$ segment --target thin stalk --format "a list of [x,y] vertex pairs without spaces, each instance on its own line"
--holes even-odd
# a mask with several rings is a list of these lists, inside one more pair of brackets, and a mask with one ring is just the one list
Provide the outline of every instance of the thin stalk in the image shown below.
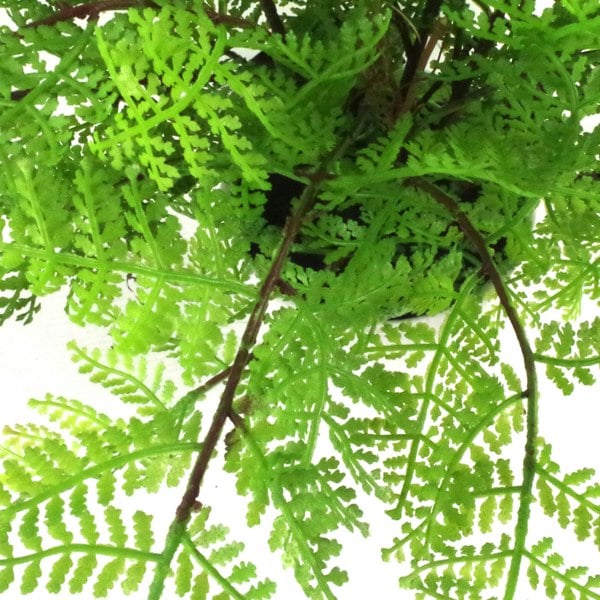
[[177,508],[166,539],[161,561],[157,566],[149,592],[148,600],[160,600],[172,560],[181,543],[198,497],[203,479],[214,451],[222,433],[226,420],[232,416],[232,406],[238,386],[248,363],[271,298],[281,279],[281,273],[294,242],[302,226],[305,217],[315,204],[318,190],[323,180],[327,178],[327,169],[345,150],[362,128],[362,122],[355,131],[345,136],[335,148],[325,157],[316,173],[309,177],[310,181],[301,195],[299,205],[288,218],[283,229],[283,236],[278,250],[260,289],[257,301],[248,320],[240,342],[240,346],[229,371],[223,392],[212,421],[190,475],[186,489]]
[[0,567],[11,567],[18,565],[41,561],[42,559],[54,556],[59,556],[78,553],[97,556],[108,556],[135,561],[156,562],[162,558],[160,554],[149,552],[141,551],[137,549],[106,545],[107,544],[90,544],[74,543],[50,548],[27,555],[0,559]]
[[481,234],[474,226],[455,200],[433,184],[421,178],[414,178],[409,182],[427,193],[451,213],[465,236],[472,244],[482,261],[482,271],[488,276],[505,311],[517,339],[523,359],[527,387],[523,394],[527,402],[527,426],[523,465],[523,480],[521,488],[514,543],[504,596],[504,600],[512,600],[515,596],[521,563],[524,553],[533,496],[532,489],[535,476],[536,461],[535,442],[537,435],[538,408],[537,401],[538,390],[535,357],[524,328],[510,298],[509,293],[487,247],[486,241]]

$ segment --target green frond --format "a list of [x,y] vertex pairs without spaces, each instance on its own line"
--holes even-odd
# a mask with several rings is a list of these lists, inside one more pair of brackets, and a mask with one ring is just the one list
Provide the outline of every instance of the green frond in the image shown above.
[[69,582],[69,591],[72,593],[77,593],[81,592],[88,581],[92,576],[98,564],[98,559],[93,553],[82,555],[77,561]]
[[93,587],[95,597],[102,598],[107,597],[119,578],[122,574],[125,568],[125,560],[121,558],[115,558],[105,564],[97,575],[97,577]]
[[[36,297],[28,291],[29,284],[25,276],[24,270],[14,270],[10,268],[3,269],[0,278],[0,326],[9,319],[14,317],[18,321],[22,321],[24,325],[31,323],[35,314],[40,310],[40,305]],[[0,257],[0,261],[3,267],[7,266],[11,259],[7,252]]]
[[[118,92],[127,104],[127,114],[117,114],[114,126],[108,127],[103,135],[95,135],[94,152],[109,159],[114,167],[121,168],[138,154],[149,175],[161,190],[171,188],[180,173],[167,159],[176,151],[182,152],[188,163],[189,173],[198,178],[212,171],[211,158],[205,136],[210,133],[220,138],[224,149],[249,180],[261,184],[255,170],[261,165],[261,156],[253,152],[247,139],[238,133],[241,124],[236,116],[223,114],[218,118],[217,111],[226,110],[232,106],[231,101],[222,95],[209,95],[204,89],[212,73],[217,69],[227,41],[225,31],[214,27],[209,19],[199,11],[196,23],[180,21],[177,12],[165,6],[158,14],[152,11],[131,14],[130,19],[137,29],[138,35],[114,40],[97,30],[98,48]],[[140,82],[148,68],[175,87],[171,105],[156,102]],[[168,57],[176,49],[179,65],[176,70],[169,64]],[[202,126],[196,121],[185,115],[173,118],[190,109],[201,119]],[[181,149],[177,148],[172,141],[174,136],[182,140]],[[160,54],[154,48],[157,38],[162,40]],[[140,56],[140,62],[132,64],[132,56]],[[189,89],[190,80],[197,69],[198,73]],[[169,140],[160,129],[167,129]],[[148,63],[147,54],[152,58],[152,64]],[[116,29],[112,35],[120,35]]]
[[[164,363],[158,363],[149,374],[148,360],[142,356],[137,359],[110,348],[104,354],[98,349],[89,352],[82,348],[72,341],[68,345],[73,357],[73,361],[79,365],[79,373],[90,374],[90,380],[95,383],[99,383],[124,402],[144,405],[145,404],[158,408],[170,404],[173,398],[175,387],[172,381],[163,379],[165,368]],[[147,380],[150,385],[145,385]]]
[[[73,399],[69,399],[61,397],[57,397],[47,394],[43,400],[33,398],[29,400],[29,405],[40,414],[47,416],[50,422],[56,422],[61,428],[77,431],[109,425],[111,421],[107,415],[98,412],[93,408],[83,402]],[[72,454],[72,459],[76,459],[76,455]]]
[[[282,550],[282,564],[293,567],[297,581],[307,593],[316,585],[324,589],[330,597],[333,593],[331,586],[342,586],[348,579],[348,574],[338,566],[331,564],[331,560],[340,554],[342,546],[330,533],[342,527],[352,530],[356,528],[364,535],[368,535],[368,525],[361,520],[362,511],[353,501],[355,497],[355,491],[342,485],[334,486],[330,484],[341,482],[341,474],[337,469],[337,463],[331,459],[323,459],[314,468],[306,470],[295,469],[282,471],[277,480],[276,485],[282,488],[272,490],[276,499],[275,503],[282,515],[275,520],[269,543],[272,550]],[[327,504],[316,510],[311,499],[316,494],[329,498]],[[283,498],[291,494],[291,501],[287,502]]]
[[[67,345],[79,372],[111,394],[107,405],[53,394],[29,401],[38,421],[5,427],[0,449],[0,595],[58,594],[178,596],[206,600],[266,600],[280,593],[254,562],[242,534],[214,521],[205,503],[204,471],[217,462],[232,478],[249,526],[259,527],[271,550],[296,579],[301,597],[330,600],[352,596],[353,571],[344,564],[346,535],[368,536],[371,514],[388,519],[382,557],[400,562],[400,588],[418,599],[510,600],[531,597],[600,598],[592,548],[600,549],[600,485],[591,467],[564,472],[541,435],[544,393],[536,381],[542,370],[564,396],[599,382],[600,318],[578,318],[600,300],[600,200],[597,192],[600,88],[597,68],[600,13],[594,0],[564,0],[539,12],[533,0],[407,0],[402,3],[230,0],[205,3],[120,1],[74,3],[2,0],[0,35],[0,321],[31,322],[48,294],[63,293],[66,315],[80,327],[101,326],[112,338],[105,350]],[[531,524],[538,515],[586,550],[573,562],[556,538],[532,539]],[[159,534],[164,501],[176,487],[184,492],[164,540]]]
[[531,547],[531,551],[526,553],[530,562],[527,572],[528,579],[533,589],[537,589],[542,584],[547,597],[552,598],[559,596],[565,598],[600,598],[600,593],[594,591],[598,586],[598,575],[590,574],[588,566],[565,566],[563,557],[556,552],[551,552],[553,546],[551,538],[544,538]]
[[144,561],[138,561],[130,564],[125,571],[125,577],[121,579],[121,588],[125,594],[129,594],[139,590],[148,567]]
[[110,533],[110,539],[116,546],[125,545],[127,542],[127,537],[125,526],[121,517],[121,511],[111,506],[108,506],[105,512],[105,517]]
[[591,370],[595,365],[600,364],[600,318],[590,322],[583,322],[576,333],[572,325],[568,322],[562,325],[555,321],[544,324],[538,342],[539,350],[535,357],[539,362],[546,365],[546,374],[561,390],[566,395],[572,394],[575,380],[584,385],[593,385],[595,379]]
[[67,529],[63,520],[65,509],[65,504],[60,496],[55,496],[50,499],[45,508],[46,513],[45,524],[48,530],[48,532],[53,538],[66,545],[69,545],[73,539],[73,534]]
[[[275,584],[268,579],[258,580],[255,565],[241,559],[244,552],[244,543],[228,541],[229,531],[226,526],[209,524],[210,518],[210,508],[204,506],[194,517],[189,527],[189,533],[184,537],[182,549],[177,557],[177,567],[174,574],[177,596],[182,597],[196,597],[217,600],[221,598],[250,598],[258,600],[269,600],[275,591]],[[192,579],[195,564],[202,569],[201,574]]]
[[138,510],[134,513],[133,518],[135,534],[136,544],[140,550],[149,551],[152,547],[154,542],[152,528],[152,517],[143,511]]
[[8,567],[0,569],[0,592],[6,591],[11,585],[14,581],[14,571],[12,567]]
[[180,552],[177,557],[177,565],[175,571],[175,580],[176,592],[179,597],[184,597],[191,591],[193,576],[193,565],[191,557],[188,553]]
[[[71,593],[81,591],[89,580],[97,597],[107,596],[118,582],[124,591],[131,592],[139,588],[150,563],[154,563],[152,515],[139,511],[127,516],[117,503],[121,486],[117,480],[121,473],[125,482],[124,490],[131,494],[140,488],[155,492],[167,478],[171,485],[178,483],[188,464],[190,451],[198,447],[195,442],[178,442],[180,430],[174,427],[178,417],[158,406],[156,418],[131,419],[131,435],[124,434],[120,424],[80,402],[47,395],[45,399],[32,401],[32,405],[54,422],[55,430],[38,426],[7,428],[5,435],[12,451],[7,452],[3,462],[2,491],[4,507],[0,524],[3,574],[6,585],[13,575],[12,566],[25,563],[19,579],[22,593],[34,592],[41,583],[41,572],[48,572],[47,589],[55,593],[62,593],[67,585]],[[109,380],[109,388],[118,387],[126,402],[133,391],[122,382],[135,382],[135,391],[153,395],[152,390],[163,389],[162,370],[147,372],[145,361],[124,362],[139,377],[145,377],[147,384],[125,370],[116,368],[116,355],[111,355],[108,366],[101,364],[74,346],[81,361],[85,355],[84,370],[101,373],[100,381],[106,384],[105,375],[119,373],[120,381]],[[100,511],[92,509],[90,502],[99,507]],[[190,425],[186,421],[181,430]],[[126,523],[133,522],[132,530]]]
[[19,529],[19,536],[24,546],[28,549],[36,551],[40,551],[42,547],[42,539],[39,532],[38,524],[40,513],[38,507],[33,507],[24,513],[21,525]]
[[73,488],[70,499],[70,509],[79,522],[79,531],[86,542],[92,545],[98,543],[99,535],[94,515],[90,511],[87,505],[88,488],[83,484],[79,484]]
[[42,573],[40,561],[33,560],[25,568],[22,575],[20,590],[23,595],[28,594],[33,592],[37,587]]
[[404,588],[411,588],[422,592],[421,598],[431,597],[462,598],[487,597],[483,595],[488,588],[497,585],[502,578],[506,570],[508,554],[506,540],[502,540],[501,544],[497,546],[489,543],[481,546],[479,550],[473,546],[467,546],[458,554],[450,559],[429,562],[424,564],[400,580],[400,586]]
[[47,590],[52,593],[59,593],[63,587],[68,573],[70,572],[73,565],[73,558],[68,554],[64,554],[55,561],[52,566],[48,577]]

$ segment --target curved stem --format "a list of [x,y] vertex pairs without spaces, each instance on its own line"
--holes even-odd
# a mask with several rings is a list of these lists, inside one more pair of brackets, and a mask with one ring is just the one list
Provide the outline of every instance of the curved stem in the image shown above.
[[482,261],[482,271],[488,276],[505,311],[517,339],[522,356],[525,370],[527,387],[523,394],[527,401],[527,426],[523,465],[523,480],[521,488],[519,506],[515,528],[515,541],[503,600],[512,600],[515,595],[520,569],[521,561],[525,551],[525,545],[533,497],[532,492],[536,463],[535,442],[537,435],[537,396],[538,392],[535,356],[526,335],[525,330],[513,305],[504,282],[491,256],[484,238],[461,209],[456,201],[436,186],[421,178],[413,178],[410,183],[423,190],[449,211],[456,221],[466,238],[471,242]]

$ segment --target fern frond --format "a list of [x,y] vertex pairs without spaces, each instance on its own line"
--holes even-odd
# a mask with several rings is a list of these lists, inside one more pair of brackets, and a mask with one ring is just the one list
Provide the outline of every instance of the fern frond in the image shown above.
[[574,390],[573,380],[566,373],[571,372],[575,380],[584,385],[593,385],[595,380],[592,370],[596,365],[600,365],[600,318],[590,322],[582,322],[576,333],[572,325],[568,322],[562,325],[555,321],[544,324],[540,331],[540,337],[538,341],[539,350],[535,358],[540,362],[546,364],[546,371],[548,378],[554,382],[566,396]]
[[82,483],[75,486],[71,493],[69,507],[72,513],[76,517],[79,522],[79,530],[84,540],[88,543],[92,545],[96,544],[99,539],[99,534],[95,518],[88,508],[87,497],[89,492],[87,486]]
[[[540,12],[534,0],[485,0],[473,4],[427,0],[341,3],[238,0],[212,2],[105,0],[77,3],[3,0],[11,25],[0,27],[0,325],[13,317],[28,324],[45,295],[63,291],[70,321],[106,328],[113,344],[103,351],[68,345],[79,370],[110,393],[110,403],[98,411],[94,404],[51,394],[29,402],[44,422],[5,428],[0,453],[0,594],[85,594],[100,597],[143,592],[144,580],[151,578],[148,597],[264,600],[276,596],[276,586],[249,560],[240,534],[212,521],[204,499],[206,472],[219,456],[245,502],[247,524],[260,525],[270,548],[294,574],[302,597],[332,600],[352,594],[352,571],[343,564],[346,535],[368,535],[367,499],[388,523],[382,556],[409,565],[399,584],[411,597],[449,600],[535,597],[600,598],[591,549],[600,550],[600,488],[593,468],[563,471],[536,430],[543,403],[536,376],[541,367],[564,394],[598,381],[600,319],[577,322],[579,310],[600,300],[598,167],[600,80],[596,74],[600,13],[594,0],[566,0]],[[531,540],[536,517],[554,522],[587,551],[572,565],[558,540]],[[165,505],[147,500],[189,478],[164,539],[158,539]],[[520,352],[513,356],[504,333],[515,334]],[[563,310],[563,321],[547,321],[553,308]]]
[[541,507],[547,515],[555,517],[562,528],[571,528],[579,541],[593,538],[595,544],[600,548],[600,484],[596,481],[592,481],[596,471],[588,468],[582,469],[562,476],[556,467],[547,459],[541,462],[536,469],[537,477],[536,483]]
[[[175,389],[173,382],[169,380],[163,381],[165,367],[164,363],[157,363],[152,374],[148,373],[148,360],[144,357],[135,359],[130,356],[119,353],[112,348],[107,350],[103,360],[101,351],[97,349],[89,352],[79,347],[73,340],[68,346],[72,353],[74,362],[78,363],[80,373],[91,374],[90,378],[92,382],[99,383],[125,403],[148,404],[155,408],[163,408],[171,403]],[[150,378],[150,386],[143,382]]]
[[[0,326],[9,319],[13,317],[25,324],[31,323],[35,314],[39,311],[40,307],[39,303],[36,297],[27,291],[28,283],[23,270],[8,270],[3,272],[0,276],[0,319]],[[4,253],[0,258],[2,265],[6,265],[10,258]]]
[[[177,558],[178,567],[175,571],[176,591],[179,597],[197,596],[214,599],[226,596],[233,598],[250,598],[254,600],[266,600],[271,597],[275,591],[275,584],[268,579],[258,580],[254,564],[240,560],[244,545],[238,542],[227,542],[228,529],[221,525],[208,525],[211,508],[203,507],[191,523],[189,531],[184,538],[182,548]],[[193,580],[192,575],[194,561],[201,567],[202,573]]]
[[[200,12],[192,32],[187,38],[184,30],[190,30],[191,23],[177,23],[177,12],[165,7],[158,13],[132,13],[131,18],[138,29],[138,36],[129,40],[127,45],[123,46],[124,39],[116,43],[105,39],[101,31],[97,29],[97,40],[100,53],[113,77],[115,85],[128,107],[126,115],[117,115],[115,127],[110,127],[101,139],[97,134],[93,150],[99,154],[106,153],[116,168],[131,160],[136,145],[140,150],[142,162],[161,191],[172,187],[179,171],[165,159],[176,151],[172,140],[164,141],[157,129],[190,107],[205,123],[205,132],[210,132],[220,138],[225,149],[247,178],[260,186],[261,178],[258,171],[262,162],[259,154],[253,152],[247,139],[238,133],[240,123],[237,117],[222,114],[219,118],[217,111],[230,108],[232,103],[224,96],[207,94],[204,89],[212,73],[218,69],[218,62],[225,49],[226,37],[224,30],[215,28],[209,19]],[[176,119],[176,127],[172,134],[182,138],[184,156],[190,163],[190,170],[195,177],[201,177],[211,170],[205,138],[197,134],[201,129],[197,122],[187,117]],[[154,68],[175,88],[171,106],[157,105],[149,92],[139,82],[149,64],[131,65],[131,56],[143,56],[147,53],[152,54]],[[184,77],[167,65],[166,59],[174,49],[168,45],[163,46],[167,54],[161,57],[154,49],[157,30],[163,30],[164,39],[171,39],[178,47]],[[186,89],[190,76],[198,70],[191,89]],[[132,43],[139,48],[135,54],[130,53]],[[131,128],[129,121],[136,123]]]
[[526,553],[530,563],[527,575],[533,589],[538,589],[541,580],[547,597],[552,598],[556,597],[560,586],[560,593],[563,598],[575,598],[579,597],[590,598],[600,598],[600,592],[595,592],[593,588],[599,588],[600,580],[598,574],[590,575],[587,567],[583,566],[565,567],[563,557],[556,552],[551,552],[553,545],[551,538],[543,538],[531,547],[531,551]]
[[[131,419],[130,434],[124,434],[121,424],[81,403],[47,395],[46,399],[32,401],[33,407],[50,416],[60,429],[54,430],[37,426],[15,427],[6,431],[11,450],[4,458],[1,495],[4,506],[0,528],[5,534],[2,543],[4,578],[7,586],[15,565],[26,564],[20,579],[23,594],[39,588],[41,571],[52,561],[47,586],[49,591],[60,592],[68,585],[71,592],[81,591],[89,581],[97,597],[104,596],[120,581],[123,590],[130,592],[138,589],[149,566],[155,562],[158,555],[153,553],[152,516],[139,510],[127,517],[117,503],[116,490],[122,488],[130,495],[142,489],[155,492],[166,478],[172,486],[177,483],[189,462],[189,453],[198,447],[196,442],[179,442],[179,433],[187,431],[196,437],[198,429],[188,430],[189,424],[174,427],[177,418],[158,403],[153,403],[154,413],[147,407],[145,412],[157,418]],[[100,380],[126,402],[141,399],[146,403],[160,389],[166,390],[165,402],[172,392],[172,386],[163,386],[161,367],[154,373],[148,372],[145,360],[125,361],[124,368],[117,369],[118,355],[109,351],[106,366],[98,362],[99,354],[87,355],[76,345],[71,346],[87,372],[100,373]],[[90,502],[99,507],[101,511],[91,512]],[[124,486],[116,482],[121,472],[125,482]],[[126,524],[131,519],[133,530]]]
[[78,593],[82,591],[84,586],[92,575],[98,563],[97,557],[93,554],[85,554],[79,558],[72,573],[71,579],[69,583],[69,589],[71,593]]

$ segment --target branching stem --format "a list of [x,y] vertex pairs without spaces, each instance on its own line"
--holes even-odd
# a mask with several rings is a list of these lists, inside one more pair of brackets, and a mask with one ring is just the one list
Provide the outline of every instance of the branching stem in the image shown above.
[[[404,92],[398,99],[394,111],[394,120],[396,120],[405,114],[413,110],[415,104],[417,87],[419,83],[420,73],[423,73],[436,46],[446,33],[446,30],[441,23],[436,22],[429,36],[420,51],[415,66],[415,70],[410,80],[405,83]],[[423,104],[422,100],[419,104]]]
[[441,0],[429,0],[425,6],[421,18],[421,24],[417,33],[417,38],[412,45],[409,37],[405,32],[403,38],[407,59],[399,85],[401,93],[395,103],[394,112],[394,118],[397,119],[403,114],[411,109],[414,99],[418,75],[424,69],[435,46],[441,34],[441,29],[435,20],[442,4]]
[[301,195],[299,204],[288,218],[283,229],[282,239],[278,250],[260,289],[256,303],[249,318],[242,336],[239,349],[228,372],[225,387],[200,451],[191,472],[187,486],[170,527],[161,560],[156,569],[149,593],[149,600],[158,600],[162,595],[165,580],[168,574],[171,562],[185,534],[187,524],[196,505],[202,481],[211,458],[228,418],[238,426],[242,425],[232,408],[237,388],[248,363],[272,295],[281,280],[281,273],[295,239],[301,228],[305,217],[315,204],[320,184],[328,177],[327,170],[330,164],[343,153],[362,127],[361,122],[356,130],[345,136],[323,161],[316,174],[308,176],[309,182]]
[[232,413],[233,400],[244,370],[250,359],[250,352],[254,345],[272,294],[280,278],[282,268],[302,224],[302,218],[315,202],[317,188],[315,184],[310,184],[303,193],[300,206],[287,221],[280,247],[260,290],[257,302],[249,318],[241,340],[240,347],[231,366],[228,370],[224,390],[203,443],[201,450],[192,469],[187,486],[176,512],[168,534],[162,560],[155,572],[154,579],[151,585],[149,599],[157,600],[161,597],[170,563],[182,540],[188,522],[200,491],[200,487],[212,455],[223,430],[226,420]]
[[317,185],[311,182],[303,193],[299,207],[289,218],[285,226],[281,244],[269,271],[260,289],[258,299],[249,318],[241,340],[240,347],[228,372],[223,393],[204,441],[202,449],[194,466],[185,492],[176,512],[176,521],[187,522],[199,492],[200,486],[212,454],[220,437],[226,420],[232,409],[233,400],[244,370],[250,359],[251,350],[255,343],[273,292],[280,280],[281,272],[294,241],[301,227],[304,215],[310,210],[316,199]]

